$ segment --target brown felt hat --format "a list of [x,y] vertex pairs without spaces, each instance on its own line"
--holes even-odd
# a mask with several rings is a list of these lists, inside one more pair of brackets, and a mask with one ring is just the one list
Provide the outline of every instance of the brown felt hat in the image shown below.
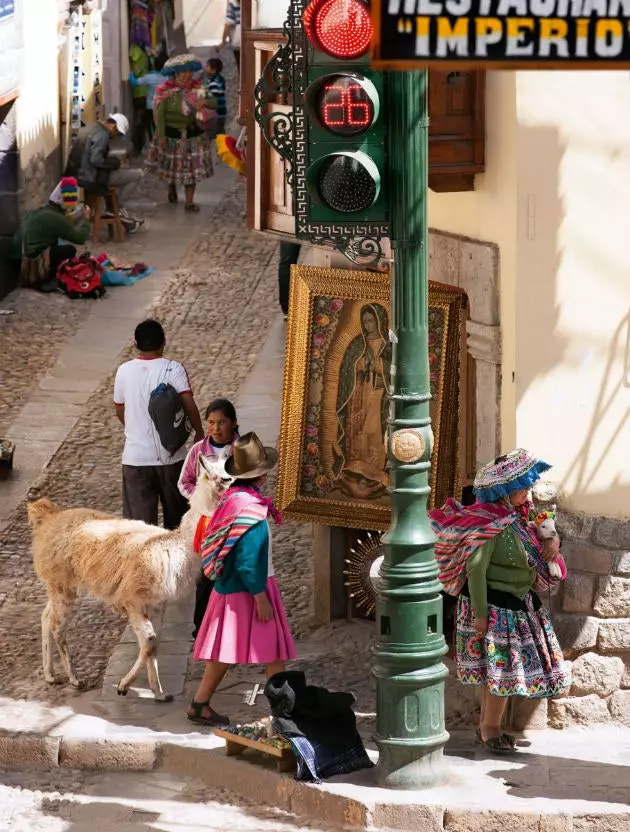
[[254,479],[263,475],[276,466],[278,458],[277,451],[271,447],[264,446],[258,437],[253,431],[238,438],[234,444],[233,455],[225,464],[225,471],[229,476],[239,479]]

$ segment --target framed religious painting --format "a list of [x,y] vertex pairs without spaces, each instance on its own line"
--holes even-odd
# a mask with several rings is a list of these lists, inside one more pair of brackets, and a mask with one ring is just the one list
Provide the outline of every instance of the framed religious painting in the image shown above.
[[[287,337],[280,443],[277,503],[289,518],[341,527],[380,530],[388,527],[390,519],[389,480],[386,439],[392,369],[392,345],[390,335],[390,280],[388,274],[301,266],[292,267],[290,310]],[[429,295],[429,329],[432,426],[435,438],[431,474],[431,504],[438,504],[458,492],[459,363],[465,294],[454,288],[431,283]]]

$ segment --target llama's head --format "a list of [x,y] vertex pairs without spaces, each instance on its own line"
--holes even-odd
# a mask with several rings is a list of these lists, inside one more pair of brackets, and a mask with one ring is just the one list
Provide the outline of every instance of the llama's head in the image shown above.
[[191,511],[199,516],[203,515],[210,516],[214,511],[223,493],[233,480],[224,470],[225,458],[222,456],[210,459],[199,454],[197,461],[197,481],[195,489],[190,499]]
[[539,511],[534,520],[530,523],[540,540],[555,539],[558,535],[556,527],[556,508],[554,504],[550,509]]

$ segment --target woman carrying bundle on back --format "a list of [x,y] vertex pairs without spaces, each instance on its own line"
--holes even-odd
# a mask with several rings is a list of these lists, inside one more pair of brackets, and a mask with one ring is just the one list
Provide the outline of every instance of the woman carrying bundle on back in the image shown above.
[[[441,581],[447,594],[457,596],[456,637],[457,677],[464,684],[482,686],[481,714],[477,737],[493,754],[506,754],[515,751],[514,738],[502,732],[502,721],[508,698],[515,695],[533,698],[553,697],[562,694],[570,686],[570,675],[548,615],[538,596],[547,594],[566,577],[566,568],[558,550],[557,538],[542,545],[527,522],[530,509],[529,490],[550,465],[522,450],[516,450],[498,458],[481,469],[475,480],[476,504],[465,507],[451,499],[440,509],[429,512],[437,539],[435,550]],[[551,577],[547,564],[552,559],[560,566],[561,577]]]

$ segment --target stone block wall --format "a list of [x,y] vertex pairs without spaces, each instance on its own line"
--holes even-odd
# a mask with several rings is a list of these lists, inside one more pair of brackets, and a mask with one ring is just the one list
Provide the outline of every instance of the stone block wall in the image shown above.
[[568,696],[548,703],[548,725],[559,728],[577,724],[614,723],[630,726],[630,522],[559,511],[558,526],[562,541],[562,551],[567,564],[568,576],[553,600],[553,624],[566,657],[572,663],[573,683]]

